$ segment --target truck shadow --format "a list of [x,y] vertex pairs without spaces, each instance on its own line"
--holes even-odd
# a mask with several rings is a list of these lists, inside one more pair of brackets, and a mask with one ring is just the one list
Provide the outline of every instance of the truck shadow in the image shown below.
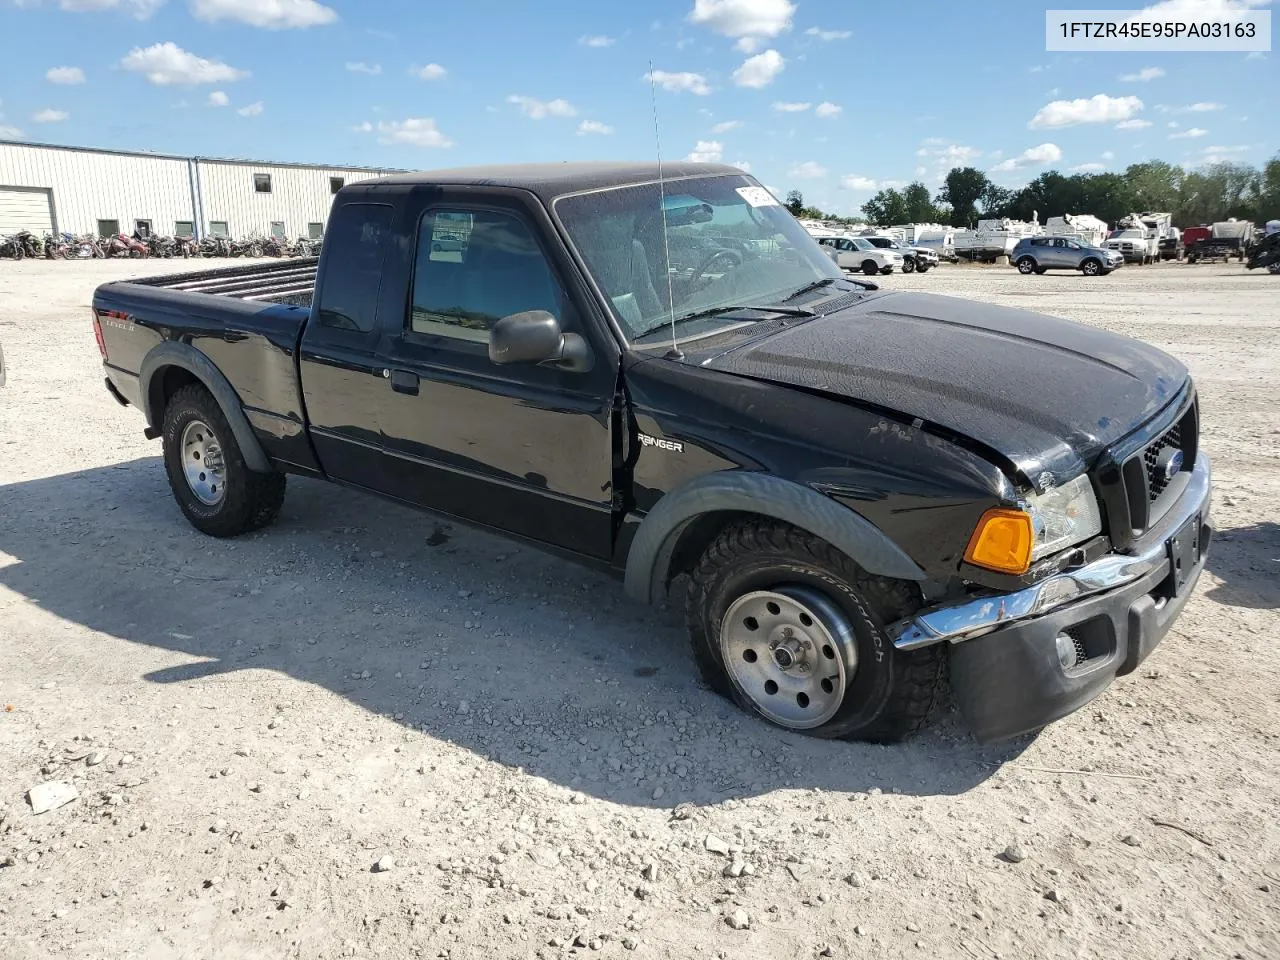
[[[968,791],[1026,748],[1029,738],[996,747],[979,747],[948,712],[923,736],[898,747],[824,741],[787,733],[751,719],[699,684],[678,614],[631,604],[615,581],[535,551],[342,488],[294,478],[278,525],[232,542],[205,538],[192,531],[173,504],[158,457],[123,464],[0,487],[0,550],[18,560],[0,568],[0,584],[55,615],[115,639],[167,649],[185,661],[144,675],[154,683],[198,686],[210,677],[244,669],[276,671],[346,698],[425,737],[435,737],[582,792],[626,804],[667,807],[683,802],[707,803],[790,788],[952,795]],[[104,641],[99,658],[127,658],[119,644]]]
[[1208,597],[1227,606],[1257,609],[1280,609],[1280,522],[1262,521],[1251,525],[1215,531],[1207,567],[1222,582],[1207,592]]

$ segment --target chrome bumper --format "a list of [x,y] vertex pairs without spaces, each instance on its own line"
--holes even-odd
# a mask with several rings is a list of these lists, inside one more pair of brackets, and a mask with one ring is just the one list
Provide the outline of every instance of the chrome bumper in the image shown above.
[[1134,581],[1169,563],[1166,541],[1199,512],[1208,521],[1211,480],[1211,467],[1208,457],[1200,453],[1187,485],[1178,501],[1144,537],[1151,544],[1139,554],[1110,554],[1082,567],[1054,575],[1032,586],[1013,593],[984,596],[951,606],[931,609],[889,628],[889,635],[897,649],[909,650],[946,641],[954,643],[978,637],[1011,623],[1039,616],[1070,602],[1113,589]]

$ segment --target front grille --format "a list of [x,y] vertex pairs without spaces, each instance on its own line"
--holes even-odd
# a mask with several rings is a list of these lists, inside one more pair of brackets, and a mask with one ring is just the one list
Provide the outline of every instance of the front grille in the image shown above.
[[1173,477],[1166,477],[1163,461],[1167,457],[1162,457],[1166,450],[1182,451],[1181,423],[1175,425],[1155,441],[1146,447],[1143,453],[1143,458],[1147,474],[1149,501],[1154,504],[1165,491],[1172,481]]
[[[1107,517],[1107,531],[1115,549],[1126,549],[1168,510],[1186,484],[1186,474],[1194,468],[1198,446],[1198,401],[1193,394],[1179,402],[1174,413],[1144,428],[1117,444],[1100,459],[1094,477]],[[1166,468],[1174,452],[1182,453],[1182,467],[1166,478]]]

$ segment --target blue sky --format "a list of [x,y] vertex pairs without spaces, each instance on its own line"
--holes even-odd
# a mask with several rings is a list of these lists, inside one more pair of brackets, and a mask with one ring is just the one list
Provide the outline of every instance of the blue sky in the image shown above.
[[[1046,169],[1114,170],[1150,157],[1193,165],[1215,158],[1261,163],[1280,149],[1280,117],[1272,95],[1280,78],[1274,53],[1045,53],[1044,9],[1139,6],[1098,0],[903,3],[876,0],[654,0],[642,5],[579,0],[452,2],[397,0],[0,0],[0,27],[6,67],[0,79],[0,137],[79,145],[259,159],[424,168],[491,162],[654,156],[654,136],[647,73],[653,60],[664,154],[745,164],[761,181],[780,192],[795,187],[824,209],[853,213],[880,185],[920,178],[934,188],[951,165],[978,165],[1004,186],[1018,186]],[[1265,6],[1268,0],[1165,0],[1159,6],[1176,11]]]

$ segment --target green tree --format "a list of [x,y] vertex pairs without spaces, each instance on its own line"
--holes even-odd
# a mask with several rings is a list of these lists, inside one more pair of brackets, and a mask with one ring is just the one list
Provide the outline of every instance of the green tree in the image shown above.
[[952,210],[951,225],[960,227],[967,226],[977,219],[976,205],[990,186],[991,182],[983,172],[973,167],[952,168],[948,174],[943,187],[938,196],[938,202],[949,204]]
[[786,197],[785,206],[793,215],[798,217],[802,215],[805,206],[802,193],[798,190],[793,189],[788,192]]
[[909,222],[907,203],[901,191],[891,188],[881,190],[861,207],[863,213],[873,224],[887,225]]
[[1131,194],[1131,205],[1137,211],[1174,212],[1178,204],[1185,173],[1183,168],[1158,160],[1129,165],[1122,176]]
[[940,221],[946,215],[933,202],[929,189],[922,182],[914,181],[902,190],[902,194],[906,209],[906,217],[904,222],[913,223],[928,223]]

